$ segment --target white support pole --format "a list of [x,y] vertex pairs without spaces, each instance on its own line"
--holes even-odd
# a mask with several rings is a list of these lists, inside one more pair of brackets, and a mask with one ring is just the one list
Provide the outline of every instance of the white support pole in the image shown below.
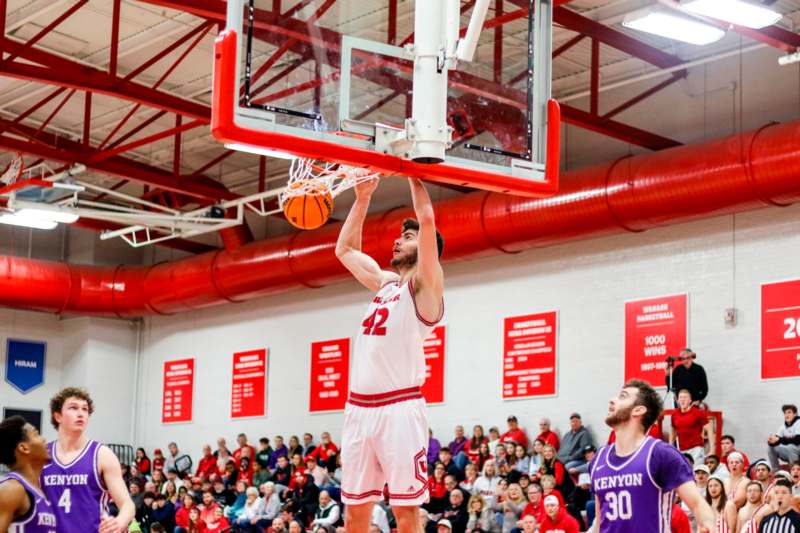
[[469,24],[464,39],[459,42],[457,52],[457,56],[459,60],[470,62],[473,60],[476,49],[491,0],[478,0],[474,6]]
[[533,137],[532,150],[532,159],[534,163],[541,163],[545,161],[547,150],[547,107],[551,94],[551,74],[550,69],[546,67],[552,56],[552,28],[553,6],[552,0],[532,0],[534,4],[534,77],[533,86],[532,133]]
[[450,141],[450,131],[446,122],[446,111],[448,80],[448,72],[445,58],[446,34],[445,20],[446,3],[439,0],[417,0],[415,7],[415,31],[413,89],[412,118],[406,120],[406,139],[412,144],[409,153],[403,155],[417,162],[424,163],[439,163],[444,161],[446,149]]

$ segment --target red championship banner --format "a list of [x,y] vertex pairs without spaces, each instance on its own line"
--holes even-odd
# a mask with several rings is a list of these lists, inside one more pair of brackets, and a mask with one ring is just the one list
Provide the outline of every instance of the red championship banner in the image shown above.
[[422,393],[428,405],[445,403],[445,355],[446,333],[446,326],[442,325],[434,328],[430,335],[424,342],[424,349],[426,364],[426,379],[422,389]]
[[169,423],[192,422],[192,415],[194,380],[194,358],[164,362],[162,408],[162,423]]
[[332,340],[312,343],[311,352],[310,396],[309,409],[311,413],[343,410],[348,396],[349,372],[350,338]]
[[262,349],[235,353],[233,357],[231,400],[231,417],[235,419],[239,418],[262,417],[266,414],[266,386],[267,364],[267,349]]
[[769,379],[793,377],[800,377],[800,280],[762,284],[761,289],[761,379]]
[[503,383],[503,399],[552,396],[557,394],[557,325],[558,315],[556,311],[506,318],[504,319]]
[[677,358],[680,352],[688,343],[688,295],[679,294],[625,302],[625,380],[636,379],[645,380],[655,387],[665,387],[666,358],[670,356]]

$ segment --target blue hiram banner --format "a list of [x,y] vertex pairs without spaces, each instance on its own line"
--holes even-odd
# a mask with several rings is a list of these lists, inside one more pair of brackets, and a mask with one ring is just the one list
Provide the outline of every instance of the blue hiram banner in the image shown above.
[[22,394],[26,394],[44,383],[46,348],[46,342],[12,339],[8,339],[7,343],[5,373],[5,380]]

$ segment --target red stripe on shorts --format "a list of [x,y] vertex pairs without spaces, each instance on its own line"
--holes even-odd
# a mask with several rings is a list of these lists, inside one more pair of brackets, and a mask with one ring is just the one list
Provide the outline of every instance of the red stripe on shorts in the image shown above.
[[380,394],[368,395],[351,392],[348,402],[356,406],[373,408],[393,404],[423,397],[419,387],[413,387],[411,388],[398,390]]

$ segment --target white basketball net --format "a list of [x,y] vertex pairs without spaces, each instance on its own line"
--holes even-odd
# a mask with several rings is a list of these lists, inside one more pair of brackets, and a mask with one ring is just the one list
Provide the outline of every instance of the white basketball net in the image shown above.
[[281,207],[288,198],[299,196],[323,194],[328,191],[334,197],[359,183],[375,179],[380,177],[380,173],[363,168],[324,162],[319,164],[311,159],[297,158],[292,161],[289,173],[289,180],[286,188],[280,195],[279,200]]
[[6,170],[0,177],[0,183],[8,185],[15,183],[22,173],[23,169],[23,159],[21,154],[17,153],[14,157]]

